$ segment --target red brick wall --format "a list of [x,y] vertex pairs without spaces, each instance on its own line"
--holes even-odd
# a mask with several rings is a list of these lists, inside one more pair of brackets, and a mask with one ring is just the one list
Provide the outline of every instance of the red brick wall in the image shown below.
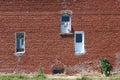
[[116,0],[108,0],[110,1],[104,0],[94,0],[96,1],[88,0],[78,0],[74,2],[70,0],[68,7],[69,9],[73,11],[72,18],[72,27],[74,31],[84,31],[85,33],[85,46],[87,53],[81,56],[75,56],[74,47],[74,37],[72,36],[64,36],[64,37],[59,34],[60,32],[60,16],[59,12],[63,9],[61,3],[62,0],[56,0],[49,2],[49,0],[43,0],[39,1],[35,0],[18,1],[12,0],[14,1],[8,0],[4,1],[1,0],[0,3],[1,4],[0,11],[0,55],[0,69],[8,69],[12,68],[12,69],[16,67],[17,61],[16,57],[13,55],[15,48],[15,32],[19,31],[23,31],[26,32],[25,39],[25,53],[21,59],[21,61],[18,67],[22,69],[33,71],[36,71],[39,67],[40,65],[44,66],[44,69],[46,73],[50,73],[51,67],[55,62],[57,56],[59,60],[60,61],[66,65],[71,65],[80,64],[83,62],[98,60],[102,57],[104,56],[108,58],[113,66],[115,66],[115,54],[120,52],[120,36],[119,38],[120,32],[120,22],[119,24],[120,17],[119,13],[120,13],[119,5],[120,3]]

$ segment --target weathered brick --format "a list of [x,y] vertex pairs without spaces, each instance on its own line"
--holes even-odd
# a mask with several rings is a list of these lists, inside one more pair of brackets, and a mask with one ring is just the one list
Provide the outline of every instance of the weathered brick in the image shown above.
[[[0,60],[0,69],[13,69],[15,68],[17,63],[17,59],[13,54],[15,51],[15,32],[22,31],[26,32],[25,39],[25,53],[21,59],[21,62],[20,62],[18,67],[25,70],[32,71],[37,71],[37,70],[41,64],[43,66],[46,73],[50,73],[51,67],[51,65],[55,64],[56,56],[58,57],[59,61],[60,61],[66,65],[70,65],[81,64],[82,62],[98,60],[102,57],[107,57],[112,65],[113,66],[115,66],[115,54],[120,52],[120,36],[119,38],[120,32],[120,22],[119,24],[120,18],[119,14],[120,12],[118,3],[114,0],[94,0],[96,1],[88,0],[76,0],[76,2],[69,0],[70,1],[68,6],[70,10],[72,10],[73,14],[72,15],[72,25],[73,31],[84,31],[85,33],[85,46],[87,53],[81,56],[75,56],[74,47],[74,36],[64,36],[64,37],[59,34],[60,32],[60,14],[59,12],[63,9],[61,4],[62,0],[56,0],[52,1],[46,0],[38,0],[34,1],[34,0],[19,1],[15,0],[9,1],[1,0],[0,3],[1,4],[0,11],[0,53],[1,51]],[[97,69],[95,66],[95,70]]]

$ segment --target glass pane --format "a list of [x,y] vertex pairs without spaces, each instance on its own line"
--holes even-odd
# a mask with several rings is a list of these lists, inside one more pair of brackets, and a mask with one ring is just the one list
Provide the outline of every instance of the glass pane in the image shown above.
[[76,34],[76,42],[82,42],[82,34]]
[[20,52],[24,51],[24,39],[17,39],[17,40],[16,44],[17,42],[16,48],[17,50],[15,51]]
[[64,22],[68,22],[70,18],[68,17],[70,16],[62,16],[62,21]]
[[21,40],[17,39],[17,49],[20,48],[20,41]]
[[23,47],[24,43],[24,39],[21,39],[21,44]]
[[23,32],[20,32],[16,33],[16,52],[23,52],[24,50],[24,38],[25,34]]
[[24,33],[16,33],[16,37],[19,38],[24,38]]

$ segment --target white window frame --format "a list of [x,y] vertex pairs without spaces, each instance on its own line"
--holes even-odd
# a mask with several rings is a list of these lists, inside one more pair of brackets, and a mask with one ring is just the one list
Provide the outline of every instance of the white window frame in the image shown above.
[[[84,31],[75,31],[74,36],[74,40],[75,52],[76,55],[80,55],[86,53],[85,49],[85,45],[84,41],[85,41]],[[76,42],[76,34],[82,34],[82,42]],[[76,45],[80,45],[78,44],[82,45],[82,51],[78,51],[75,49],[78,49],[78,46]]]
[[[62,14],[61,13],[60,20],[60,34],[72,34],[71,31],[72,31],[71,26],[71,15],[66,13]],[[69,21],[67,22],[62,21],[63,16],[69,16]],[[64,27],[65,31],[64,29],[63,31],[63,23],[68,23],[68,27],[66,27],[66,30]]]
[[[19,55],[17,54],[21,53],[25,53],[25,32],[16,32],[15,35],[15,54]],[[24,35],[24,43],[23,41],[24,47],[24,51],[18,52],[17,49],[17,33],[23,33]]]

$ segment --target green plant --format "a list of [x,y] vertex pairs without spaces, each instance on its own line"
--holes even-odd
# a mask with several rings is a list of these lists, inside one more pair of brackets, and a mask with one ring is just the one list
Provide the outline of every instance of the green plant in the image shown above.
[[40,67],[37,74],[35,78],[37,79],[35,80],[42,80],[46,79],[46,75],[45,77],[43,69],[44,68]]
[[101,73],[104,74],[106,75],[104,76],[109,76],[110,75],[111,67],[111,66],[107,58],[102,58],[100,59],[100,63]]

